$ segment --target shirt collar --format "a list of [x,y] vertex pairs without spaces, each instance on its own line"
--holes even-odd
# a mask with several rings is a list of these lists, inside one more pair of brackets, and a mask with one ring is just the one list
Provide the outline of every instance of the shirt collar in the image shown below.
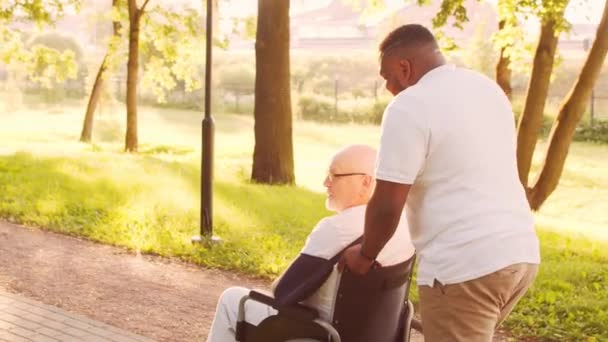
[[418,82],[418,83],[427,82],[437,77],[438,77],[444,73],[450,71],[455,70],[455,66],[451,64],[445,64],[440,66],[439,66],[427,72]]

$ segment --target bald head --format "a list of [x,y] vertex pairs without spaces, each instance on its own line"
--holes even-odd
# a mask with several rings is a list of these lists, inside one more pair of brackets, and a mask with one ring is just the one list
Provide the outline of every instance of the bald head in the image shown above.
[[339,212],[355,206],[367,204],[373,191],[375,184],[373,176],[376,158],[376,150],[370,146],[364,145],[349,145],[339,150],[333,157],[329,166],[328,174],[323,184],[327,189],[327,198],[326,205],[328,209]]
[[339,150],[332,159],[332,165],[345,170],[352,170],[348,172],[358,172],[373,176],[376,159],[376,150],[370,146],[364,145],[348,145]]

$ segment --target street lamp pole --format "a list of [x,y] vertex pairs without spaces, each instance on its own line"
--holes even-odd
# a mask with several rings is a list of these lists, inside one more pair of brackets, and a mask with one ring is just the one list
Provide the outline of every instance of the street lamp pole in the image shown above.
[[206,56],[205,79],[205,91],[204,118],[202,122],[202,136],[201,147],[202,151],[201,166],[201,190],[200,227],[200,236],[196,236],[192,238],[192,242],[200,242],[206,240],[216,241],[220,239],[213,237],[212,199],[213,161],[214,133],[214,121],[211,115],[211,83],[212,67],[213,13],[213,0],[206,0]]

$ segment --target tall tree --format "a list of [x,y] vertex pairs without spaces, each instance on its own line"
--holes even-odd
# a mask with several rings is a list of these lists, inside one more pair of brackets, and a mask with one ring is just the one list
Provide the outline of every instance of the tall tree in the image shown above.
[[145,14],[145,10],[150,0],[145,0],[142,6],[138,8],[137,0],[128,0],[129,28],[128,63],[127,64],[127,94],[126,99],[127,121],[127,128],[125,140],[125,152],[137,152],[138,148],[138,127],[137,104],[137,88],[139,65],[139,51],[140,29],[141,18]]
[[540,207],[557,186],[563,170],[571,141],[578,123],[583,115],[593,88],[599,76],[608,51],[608,0],[605,3],[601,20],[598,26],[595,38],[578,78],[565,99],[553,124],[549,140],[549,144],[541,171],[529,192],[529,199],[531,207],[536,210]]
[[256,58],[255,99],[254,103],[255,133],[255,144],[251,180],[258,182],[272,184],[291,184],[295,182],[292,131],[291,94],[290,87],[289,22],[290,0],[258,0],[258,16],[255,48]]
[[[81,134],[81,141],[91,140],[95,109],[102,91],[105,75],[115,70],[122,61],[127,60],[127,133],[125,139],[125,151],[130,152],[137,152],[137,93],[140,86],[156,97],[157,102],[166,102],[166,93],[180,85],[187,93],[200,88],[202,75],[199,71],[202,66],[203,60],[200,47],[204,41],[203,29],[200,24],[201,16],[195,9],[186,4],[176,10],[174,6],[164,7],[158,4],[154,7],[146,1],[140,8],[125,0],[113,0],[112,15],[113,34],[108,44],[107,51],[96,77],[95,83],[91,91]],[[127,26],[129,35],[123,34]],[[139,78],[140,68],[143,72]],[[130,107],[135,109],[129,112]]]
[[[103,88],[111,52],[111,47],[109,47],[103,59],[100,67],[97,73],[89,98],[85,114],[82,131],[81,132],[80,141],[85,142],[91,142],[94,120],[94,115],[102,93],[102,88]],[[115,41],[119,38],[121,26],[120,20],[117,15],[113,15],[113,19],[112,23],[114,40]],[[113,12],[119,12],[118,4],[119,0],[112,0],[112,6]]]
[[569,0],[565,0],[560,3],[556,2],[556,7],[551,15],[547,15],[541,18],[541,26],[540,35],[534,57],[532,72],[529,82],[526,94],[526,101],[518,124],[517,137],[517,158],[520,181],[527,187],[532,159],[540,133],[542,128],[545,104],[549,92],[551,76],[552,74],[559,35],[558,26],[563,19],[565,8]]

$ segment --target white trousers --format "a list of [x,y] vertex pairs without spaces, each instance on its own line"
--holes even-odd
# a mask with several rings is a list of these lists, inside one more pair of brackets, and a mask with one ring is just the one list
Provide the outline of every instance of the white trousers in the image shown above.
[[[250,290],[242,287],[231,287],[223,292],[219,299],[215,314],[214,320],[211,326],[207,340],[207,342],[231,342],[235,341],[235,333],[240,300],[245,296],[249,294]],[[245,319],[249,324],[258,325],[264,319],[276,313],[276,310],[268,306],[252,300],[248,300],[245,305]]]

